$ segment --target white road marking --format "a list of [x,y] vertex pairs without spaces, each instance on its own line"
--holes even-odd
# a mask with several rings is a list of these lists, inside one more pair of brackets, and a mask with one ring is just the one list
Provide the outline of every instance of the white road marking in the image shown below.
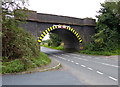
[[79,56],[81,55],[74,54],[70,54],[73,55]]
[[89,70],[93,70],[93,69],[88,67]]
[[96,71],[97,73],[102,75],[103,73],[99,71]]
[[87,59],[77,58],[79,57],[74,57],[74,58],[86,61],[89,61]]
[[110,76],[109,77],[109,78],[115,81],[117,81],[117,79]]
[[75,63],[78,64],[80,63]]
[[83,67],[87,67],[85,65],[81,65]]
[[[120,66],[109,64],[100,62],[88,60],[86,59],[75,57],[73,58],[80,59],[85,61],[89,61],[101,64],[114,67],[118,68]],[[54,55],[53,56],[66,60],[67,59]],[[76,54],[71,54],[74,55],[78,55]],[[98,59],[100,58],[96,58],[94,59]],[[64,55],[66,56],[68,56],[68,55]],[[65,54],[61,54],[63,55]],[[71,56],[69,56],[69,57],[70,57]]]
[[57,57],[59,56],[54,55],[53,56]]
[[105,63],[101,63],[101,64],[109,66],[118,67],[118,66]]
[[70,61],[69,59],[68,61]]
[[70,61],[73,62],[75,61]]
[[68,60],[66,59],[64,58],[64,60]]
[[68,55],[63,55],[69,57],[71,56]]

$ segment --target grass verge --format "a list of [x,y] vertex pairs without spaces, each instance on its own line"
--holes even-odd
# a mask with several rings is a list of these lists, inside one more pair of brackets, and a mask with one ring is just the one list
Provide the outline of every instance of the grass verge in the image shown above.
[[44,66],[50,63],[51,61],[46,54],[45,54],[41,52],[40,53],[39,57],[27,59],[28,58],[24,59],[26,58],[22,59],[17,59],[7,62],[3,62],[2,65],[2,74],[13,73],[15,73],[25,71],[33,68],[40,67]]
[[[82,54],[95,55],[102,55],[107,56],[116,55],[120,55],[120,50],[118,49],[119,50],[109,51],[95,51],[85,50],[81,50],[78,52]],[[64,47],[63,46],[55,47],[50,46],[46,45],[41,45],[41,46],[53,49],[62,50],[64,50]]]
[[64,50],[64,47],[62,46],[55,47],[46,45],[41,45],[41,46],[53,49],[60,50]]
[[116,55],[120,55],[120,50],[108,51],[96,51],[84,50],[80,50],[82,51],[78,51],[83,54],[96,55],[102,55],[107,56]]

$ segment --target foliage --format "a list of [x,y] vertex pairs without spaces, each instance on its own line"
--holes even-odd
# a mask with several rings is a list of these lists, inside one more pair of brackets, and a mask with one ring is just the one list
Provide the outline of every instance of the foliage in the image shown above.
[[[3,63],[2,70],[3,68],[2,73],[9,73],[18,72],[32,68],[42,66],[47,64],[50,63],[50,59],[45,55],[41,53],[40,52],[38,44],[36,38],[32,35],[23,29],[19,27],[19,24],[21,24],[21,22],[20,20],[16,20],[16,16],[17,18],[21,18],[23,19],[27,17],[27,15],[20,11],[24,10],[27,11],[27,10],[24,5],[24,0],[14,0],[14,2],[7,2],[7,0],[3,0],[2,3],[2,36],[2,61]],[[23,4],[20,4],[21,3]]]
[[47,45],[41,45],[41,46],[53,49],[60,50],[64,50],[64,47],[60,45],[61,46],[55,47]]
[[8,62],[3,62],[2,71],[2,73],[6,73],[19,72],[24,70],[24,64],[19,60],[18,59]]
[[3,31],[3,36],[2,38],[3,42],[2,46],[3,48],[2,52],[3,50],[2,54],[3,52],[3,61],[8,61],[18,58],[16,59],[22,58],[26,58],[26,57],[28,58],[34,56],[38,56],[39,50],[39,49],[36,39],[35,41],[35,37],[34,37],[30,34],[26,32],[22,29],[18,28],[14,29],[6,29],[6,31]]
[[55,47],[60,46],[62,40],[61,40],[57,34],[51,33],[50,34],[50,42],[48,43],[50,47],[51,46],[57,46]]
[[120,55],[120,49],[119,49],[112,51],[92,51],[88,49],[84,49],[86,50],[82,50],[79,52],[83,54],[96,55],[102,55],[106,56],[115,55]]
[[[26,10],[27,12],[27,8],[25,8],[24,4],[25,4],[24,0],[23,1],[22,3],[22,1],[18,2],[15,0],[13,1],[15,2],[8,2],[5,0],[3,0],[2,3],[2,26],[3,30],[2,35],[2,45],[3,49],[2,51],[3,61],[9,61],[15,59],[24,58],[28,57],[28,58],[32,56],[38,56],[39,50],[37,43],[37,42],[33,36],[21,28],[20,29],[19,24],[22,22],[18,20],[17,21],[15,17],[18,17],[24,19],[22,18],[26,18],[26,15],[22,12],[15,11],[18,10]],[[19,4],[23,3],[21,7]]]
[[86,45],[86,50],[95,51],[102,51],[100,52],[105,51],[103,52],[111,51],[109,52],[119,49],[120,41],[120,28],[119,30],[120,26],[120,5],[119,7],[120,2],[120,1],[118,2],[106,2],[100,5],[103,7],[99,10],[100,15],[97,16],[98,20],[96,28],[96,33],[92,38],[93,40],[94,41]]
[[22,59],[17,59],[7,62],[3,62],[2,71],[3,74],[10,73],[15,73],[20,72],[31,69],[31,68],[35,68],[38,67],[43,66],[50,63],[51,61],[46,54],[42,53],[40,53],[38,57],[36,57],[30,58],[30,59],[26,61]]

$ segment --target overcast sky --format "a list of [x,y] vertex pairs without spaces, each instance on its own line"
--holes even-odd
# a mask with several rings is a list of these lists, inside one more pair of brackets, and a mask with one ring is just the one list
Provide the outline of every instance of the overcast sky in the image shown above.
[[29,9],[34,10],[40,13],[44,13],[53,14],[67,16],[75,17],[80,18],[90,17],[95,18],[95,15],[97,15],[97,11],[99,11],[100,7],[101,9],[100,3],[102,3],[106,0],[29,0]]
[[[102,3],[106,0],[29,0],[29,9],[31,10],[38,11],[36,12],[41,13],[54,14],[59,15],[68,16],[80,18],[87,18],[85,17],[96,18],[94,17],[98,14],[97,12],[101,7],[100,3]],[[49,37],[50,36],[46,35],[43,40],[45,39],[45,40],[49,38]]]

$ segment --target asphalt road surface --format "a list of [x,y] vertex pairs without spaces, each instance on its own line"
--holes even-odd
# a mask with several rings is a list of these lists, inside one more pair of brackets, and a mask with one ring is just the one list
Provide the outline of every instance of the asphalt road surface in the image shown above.
[[48,54],[50,58],[53,58],[57,60],[62,64],[62,68],[61,68],[58,70],[49,71],[45,72],[37,72],[28,74],[18,75],[4,75],[2,78],[3,85],[118,85],[118,70],[120,67],[119,65],[118,67],[118,56],[99,56],[85,55],[77,53],[67,53],[63,51],[55,50],[43,47],[41,47],[41,49],[44,53]]

